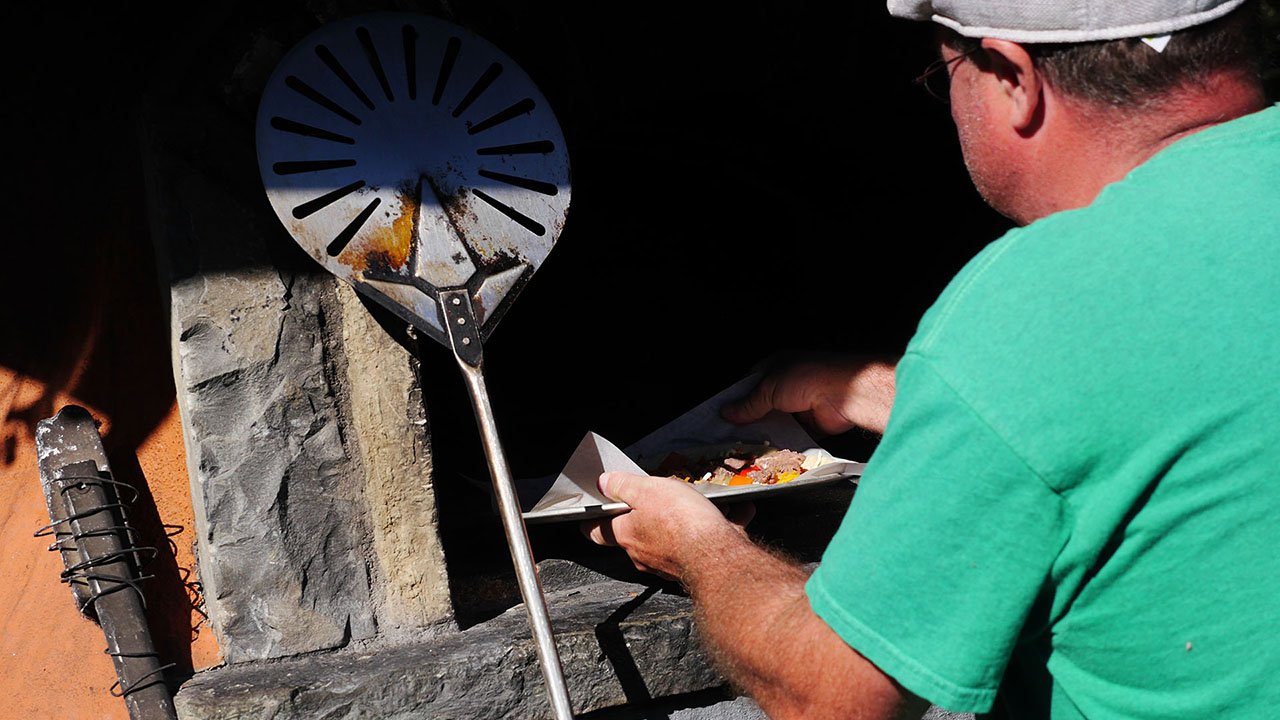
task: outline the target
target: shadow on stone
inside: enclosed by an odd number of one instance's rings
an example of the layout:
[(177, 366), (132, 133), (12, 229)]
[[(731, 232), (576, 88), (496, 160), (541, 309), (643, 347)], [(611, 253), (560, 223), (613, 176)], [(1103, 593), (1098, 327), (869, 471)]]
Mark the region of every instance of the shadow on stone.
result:
[(623, 604), (595, 629), (596, 638), (605, 657), (612, 666), (628, 704), (639, 704), (651, 702), (652, 697), (623, 637), (620, 623), (649, 598), (658, 591), (658, 587), (649, 587), (633, 599)]

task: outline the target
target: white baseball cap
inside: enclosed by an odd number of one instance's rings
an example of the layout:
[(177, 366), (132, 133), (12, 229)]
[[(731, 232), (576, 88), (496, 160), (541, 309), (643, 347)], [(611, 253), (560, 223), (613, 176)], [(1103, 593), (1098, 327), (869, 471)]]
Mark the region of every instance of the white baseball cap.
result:
[(886, 0), (890, 15), (913, 20), (937, 22), (967, 37), (989, 37), (1027, 43), (1065, 43), (1163, 35), (1217, 19), (1241, 5), (1245, 0), (950, 0)]

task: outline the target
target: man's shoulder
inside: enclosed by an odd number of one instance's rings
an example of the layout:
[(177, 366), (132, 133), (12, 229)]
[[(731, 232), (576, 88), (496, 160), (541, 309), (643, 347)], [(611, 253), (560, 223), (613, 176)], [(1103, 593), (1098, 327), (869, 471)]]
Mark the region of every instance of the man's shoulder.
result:
[(1083, 218), (1102, 216), (1111, 221), (1123, 220), (1125, 215), (1149, 222), (1165, 217), (1177, 220), (1183, 210), (1212, 215), (1219, 206), (1224, 211), (1239, 204), (1264, 210), (1275, 205), (1275, 196), (1280, 187), (1280, 104), (1193, 133), (1170, 144), (1136, 167), (1122, 179), (1107, 186), (1079, 216)]
[(930, 356), (936, 344), (954, 345), (956, 338), (980, 338), (985, 342), (1017, 330), (1010, 326), (1019, 322), (1018, 318), (1040, 314), (1040, 308), (1060, 301), (1059, 292), (1066, 275), (1096, 254), (1090, 246), (1097, 242), (1097, 223), (1084, 211), (1073, 211), (1053, 215), (1026, 226), (1012, 229), (986, 246), (963, 266), (924, 315), (911, 344), (911, 349)]
[(1195, 293), (1206, 265), (1280, 263), (1280, 110), (1279, 106), (1201, 132), (1169, 147), (1119, 181), (1105, 188), (1090, 206), (1056, 213), (1004, 234), (971, 259), (953, 279), (922, 320), (912, 346), (925, 352), (946, 337), (949, 344), (967, 336), (1015, 344), (1030, 328), (1102, 320), (1110, 306), (1140, 301), (1148, 286), (1182, 286)]

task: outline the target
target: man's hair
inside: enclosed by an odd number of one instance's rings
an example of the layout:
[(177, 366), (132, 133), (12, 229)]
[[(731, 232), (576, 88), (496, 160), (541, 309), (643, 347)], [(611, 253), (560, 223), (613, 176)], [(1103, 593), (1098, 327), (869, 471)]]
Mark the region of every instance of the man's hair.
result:
[[(1244, 73), (1259, 79), (1266, 63), (1267, 44), (1258, 0), (1249, 0), (1241, 6), (1219, 19), (1173, 33), (1163, 51), (1158, 51), (1138, 38), (1076, 43), (1023, 44), (1054, 89), (1068, 96), (1100, 105), (1122, 108), (1146, 104), (1179, 87), (1203, 82), (1216, 73), (1227, 71)], [(981, 40), (954, 35), (948, 42), (959, 51), (976, 50)]]

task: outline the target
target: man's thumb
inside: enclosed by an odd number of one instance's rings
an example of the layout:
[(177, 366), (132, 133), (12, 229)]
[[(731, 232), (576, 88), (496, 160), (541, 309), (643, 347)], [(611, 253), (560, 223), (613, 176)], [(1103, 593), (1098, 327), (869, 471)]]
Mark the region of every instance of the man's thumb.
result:
[(636, 485), (637, 481), (643, 481), (645, 478), (621, 472), (606, 472), (601, 474), (598, 480), (598, 485), (600, 492), (610, 499), (630, 504), (628, 500), (634, 496), (637, 489)]

